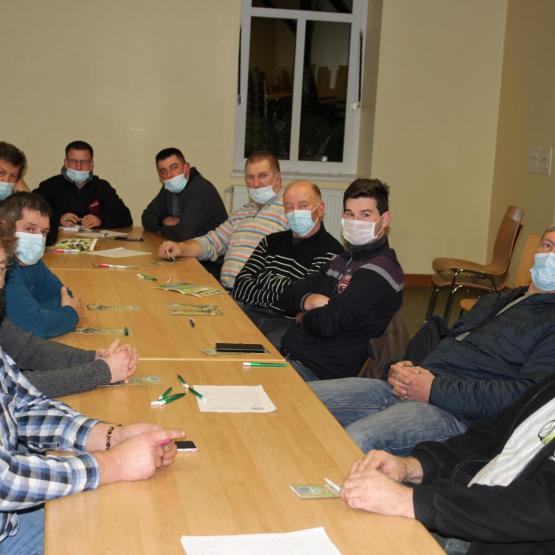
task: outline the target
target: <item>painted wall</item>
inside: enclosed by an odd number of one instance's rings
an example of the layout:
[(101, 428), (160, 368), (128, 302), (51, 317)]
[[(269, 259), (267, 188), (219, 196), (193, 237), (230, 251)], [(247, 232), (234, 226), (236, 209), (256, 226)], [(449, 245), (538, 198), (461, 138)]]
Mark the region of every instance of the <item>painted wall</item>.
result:
[(555, 177), (527, 173), (528, 145), (539, 145), (551, 147), (555, 146), (555, 72), (553, 64), (555, 57), (555, 3), (551, 0), (535, 0), (531, 3), (518, 0), (509, 0), (507, 17), (506, 42), (501, 94), (498, 138), (492, 196), (490, 222), (490, 248), (492, 248), (498, 225), (507, 206), (512, 204), (524, 208), (524, 226), (515, 256), (517, 261), (526, 235), (530, 233), (542, 233), (546, 227), (555, 221)]

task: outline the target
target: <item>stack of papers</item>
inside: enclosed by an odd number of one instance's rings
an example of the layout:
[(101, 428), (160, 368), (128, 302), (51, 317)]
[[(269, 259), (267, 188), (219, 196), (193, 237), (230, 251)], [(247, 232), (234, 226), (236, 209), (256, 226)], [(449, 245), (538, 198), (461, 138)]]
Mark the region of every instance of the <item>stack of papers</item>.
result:
[(225, 386), (203, 385), (195, 385), (194, 388), (204, 396), (204, 399), (196, 398), (201, 412), (228, 412), (233, 413), (254, 412), (258, 413), (267, 412), (273, 412), (277, 409), (264, 390), (263, 385), (251, 386)]

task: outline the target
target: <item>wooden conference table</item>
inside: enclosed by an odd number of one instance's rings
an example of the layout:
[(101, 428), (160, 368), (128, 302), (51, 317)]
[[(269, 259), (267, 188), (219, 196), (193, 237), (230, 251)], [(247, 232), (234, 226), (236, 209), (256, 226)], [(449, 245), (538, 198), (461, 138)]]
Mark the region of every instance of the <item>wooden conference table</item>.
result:
[[(222, 317), (206, 317), (193, 329), (186, 325), (168, 325), (183, 318), (161, 316), (155, 295), (167, 293), (152, 289), (132, 272), (102, 272), (94, 268), (55, 269), (63, 280), (76, 279), (70, 285), (83, 296), (90, 291), (106, 294), (103, 304), (140, 304), (144, 307), (137, 333), (125, 340), (137, 340), (142, 354), (146, 341), (149, 351), (161, 355), (139, 363), (136, 376), (154, 375), (160, 378), (160, 384), (110, 386), (63, 398), (69, 405), (89, 416), (116, 423), (144, 421), (184, 430), (198, 446), (198, 453), (179, 454), (174, 464), (144, 482), (119, 483), (46, 503), (46, 555), (115, 553), (144, 554), (184, 554), (179, 541), (180, 535), (209, 535), (289, 531), (322, 526), (343, 554), (432, 554), (443, 552), (420, 523), (406, 519), (379, 516), (352, 510), (338, 499), (302, 500), (289, 489), (289, 483), (317, 483), (328, 477), (339, 483), (343, 481), (353, 461), (362, 455), (359, 449), (291, 367), (267, 368), (243, 368), (241, 361), (254, 359), (250, 354), (234, 360), (217, 357), (200, 357), (195, 349), (203, 343), (192, 332), (210, 339), (226, 330), (230, 341), (251, 341), (262, 342), (262, 336), (250, 329), (252, 325), (226, 294), (197, 300), (205, 303), (217, 299), (226, 306)], [(195, 398), (190, 395), (163, 407), (151, 407), (150, 402), (171, 385), (178, 391), (177, 373), (183, 374), (189, 383), (207, 385), (262, 385), (278, 410), (272, 413), (258, 414), (201, 413)], [(102, 326), (119, 327), (125, 313), (105, 312), (100, 314)], [(63, 338), (65, 343), (82, 346), (83, 336), (69, 334)], [(198, 266), (194, 271), (201, 277), (204, 270), (194, 261), (188, 261), (187, 266)], [(110, 342), (111, 336), (94, 336), (97, 344)], [(140, 292), (140, 302), (128, 300), (133, 290)], [(193, 297), (180, 296), (179, 302), (189, 302)], [(203, 283), (214, 283), (206, 273)], [(152, 274), (166, 270), (153, 266)], [(260, 356), (280, 360), (277, 354)], [(82, 257), (77, 255), (73, 264), (82, 263)], [(180, 347), (178, 358), (169, 361)], [(90, 302), (102, 302), (94, 296)]]

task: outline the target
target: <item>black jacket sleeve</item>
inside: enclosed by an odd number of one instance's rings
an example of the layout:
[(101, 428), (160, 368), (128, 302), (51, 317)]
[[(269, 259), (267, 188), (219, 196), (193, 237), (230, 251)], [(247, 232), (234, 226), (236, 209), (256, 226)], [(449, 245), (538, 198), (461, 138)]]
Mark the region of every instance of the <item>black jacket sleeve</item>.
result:
[(106, 180), (101, 180), (104, 186), (103, 191), (102, 208), (98, 215), (101, 220), (102, 227), (109, 228), (115, 228), (132, 226), (133, 222), (130, 211), (124, 203), (122, 199), (118, 196), (116, 191)]
[(153, 232), (159, 232), (161, 229), (161, 222), (168, 215), (165, 200), (164, 187), (162, 187), (156, 196), (148, 205), (142, 213), (142, 224), (144, 229)]

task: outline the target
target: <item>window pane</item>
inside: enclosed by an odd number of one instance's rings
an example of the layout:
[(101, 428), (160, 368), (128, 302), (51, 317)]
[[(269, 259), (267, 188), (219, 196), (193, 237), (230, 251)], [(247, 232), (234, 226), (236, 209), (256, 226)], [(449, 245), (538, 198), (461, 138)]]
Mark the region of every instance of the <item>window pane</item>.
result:
[(251, 31), (245, 148), (245, 158), (254, 150), (266, 149), (285, 160), (290, 158), (291, 118), (296, 32), (296, 21), (287, 19), (251, 18)]
[(307, 22), (305, 44), (303, 79), (303, 88), (299, 153), (299, 160), (311, 161), (343, 162), (344, 136), (350, 36), (350, 23)]
[(252, 0), (252, 6), (262, 8), (286, 9), (340, 13), (352, 13), (353, 0)]

